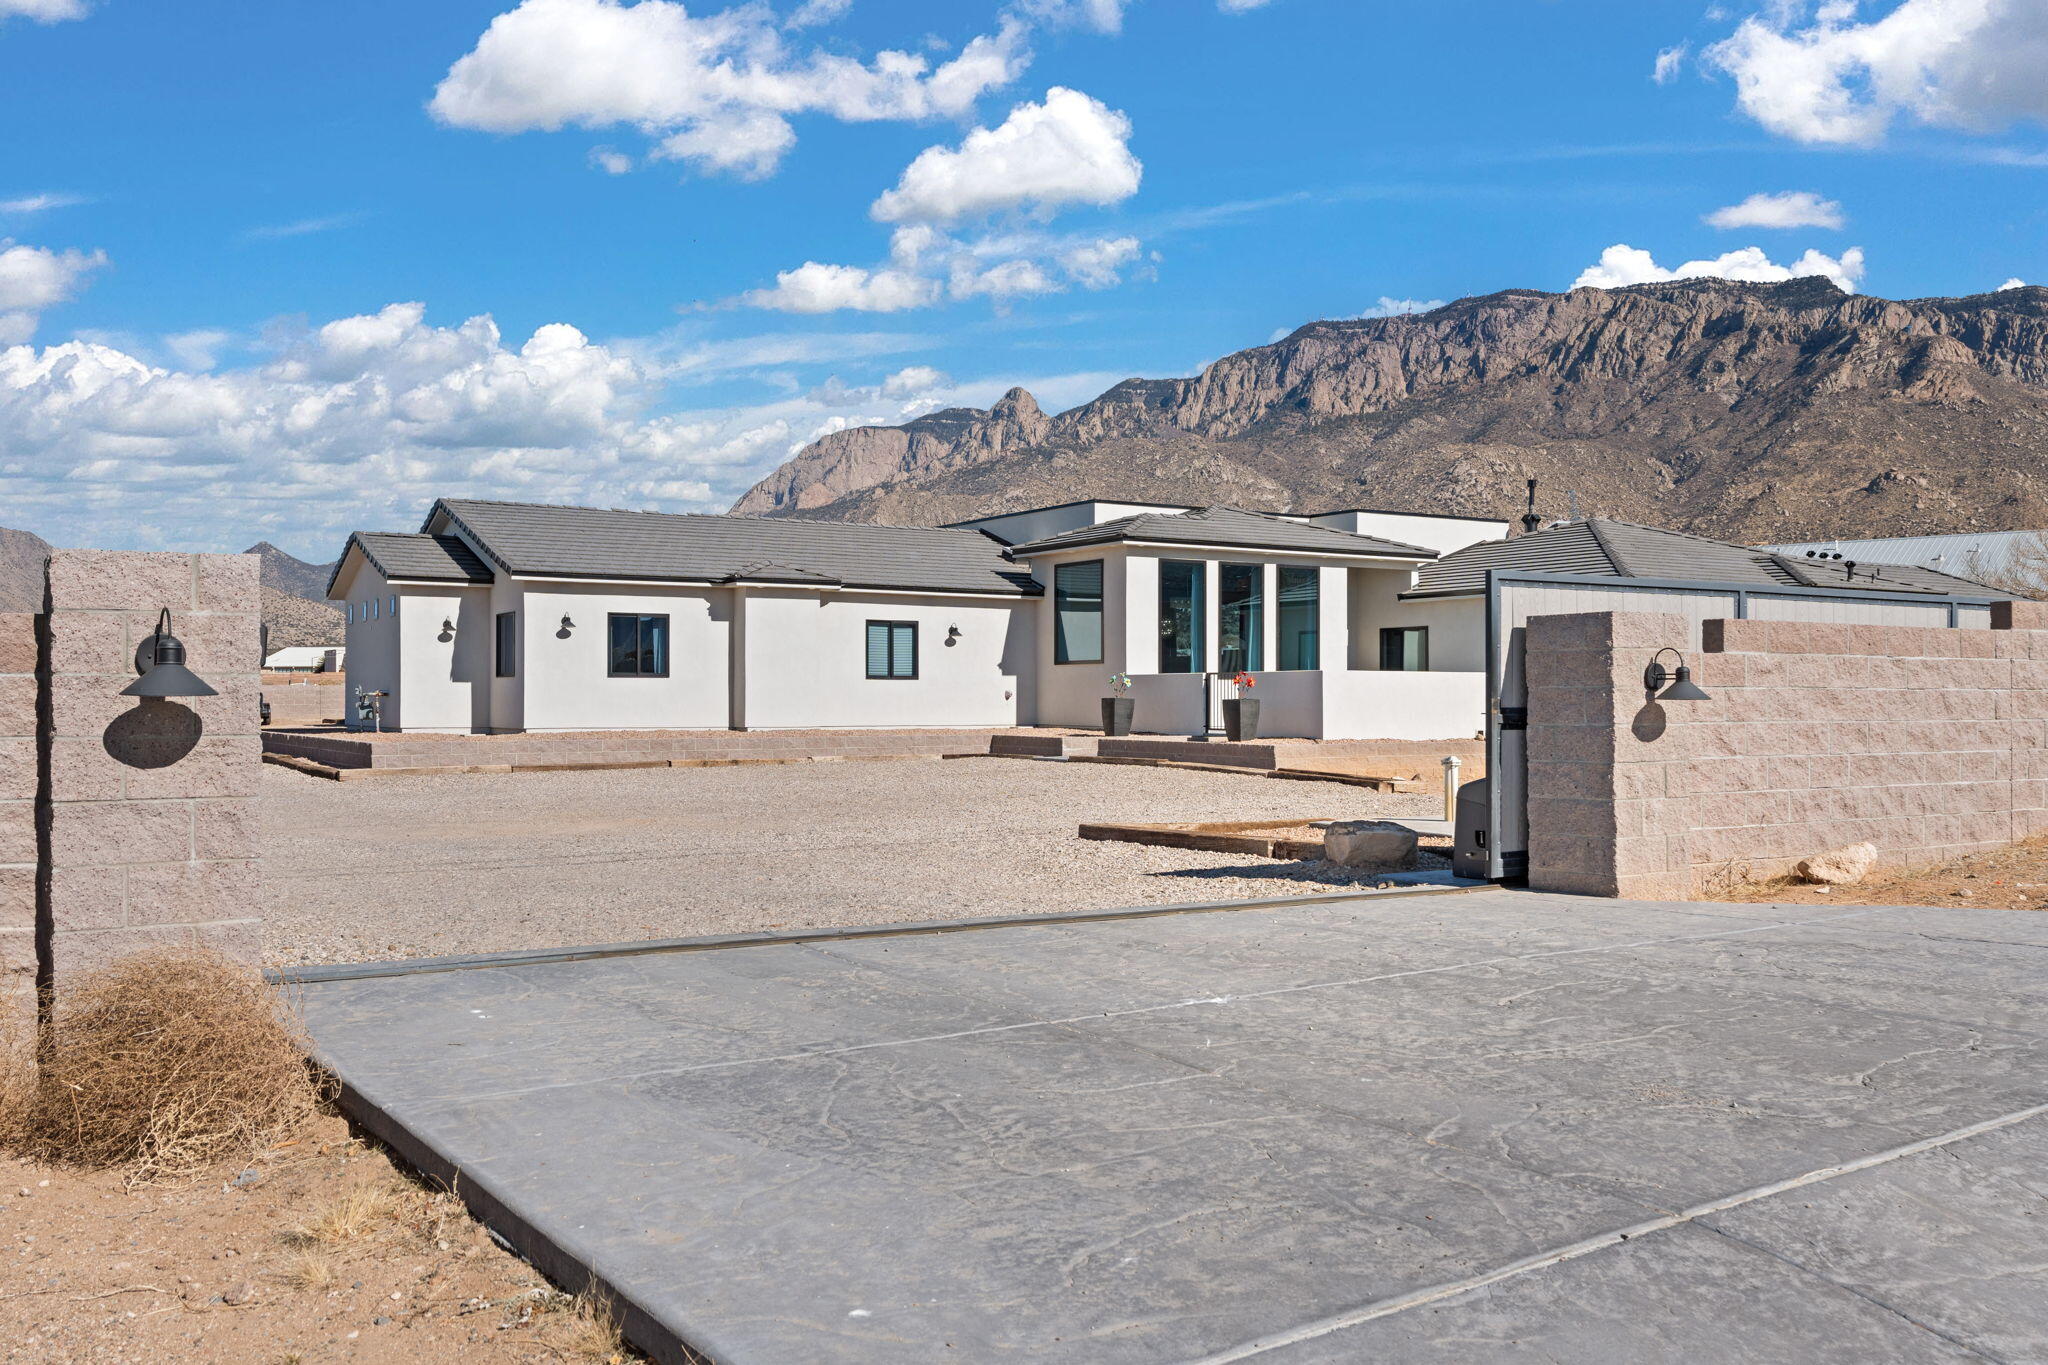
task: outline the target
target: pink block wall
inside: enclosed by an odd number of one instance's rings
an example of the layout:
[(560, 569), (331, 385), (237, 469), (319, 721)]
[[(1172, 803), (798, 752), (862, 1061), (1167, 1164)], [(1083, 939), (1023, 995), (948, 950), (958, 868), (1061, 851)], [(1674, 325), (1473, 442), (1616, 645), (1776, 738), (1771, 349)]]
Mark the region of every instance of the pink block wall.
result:
[[(258, 695), (260, 598), (257, 561), (254, 556), (59, 550), (50, 561), (46, 670), (48, 705), (47, 956), (51, 983), (60, 1000), (66, 976), (145, 946), (197, 941), (253, 962), (259, 954), (260, 902), (255, 801), (261, 761)], [(135, 679), (134, 653), (167, 605), (192, 667), (219, 695), (146, 703), (118, 694)]]
[(2048, 605), (2001, 604), (1991, 631), (1736, 620), (1705, 622), (1703, 651), (1687, 653), (1697, 683), (1712, 695), (1709, 701), (1660, 704), (1645, 700), (1642, 669), (1660, 646), (1686, 647), (1683, 618), (1647, 613), (1595, 613), (1534, 618), (1527, 630), (1529, 883), (1540, 889), (1671, 900), (1707, 895), (1732, 882), (1784, 875), (1803, 857), (1866, 840), (1892, 865), (1933, 862), (1998, 846), (2048, 830)]

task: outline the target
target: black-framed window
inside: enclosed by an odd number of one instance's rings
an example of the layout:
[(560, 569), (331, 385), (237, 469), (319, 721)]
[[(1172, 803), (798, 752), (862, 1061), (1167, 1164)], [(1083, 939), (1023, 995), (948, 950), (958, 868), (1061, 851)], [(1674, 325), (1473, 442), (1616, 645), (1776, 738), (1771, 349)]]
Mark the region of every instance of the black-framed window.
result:
[(1428, 627), (1399, 627), (1380, 629), (1380, 669), (1387, 671), (1428, 671)]
[(1276, 634), (1278, 655), (1277, 667), (1281, 670), (1314, 670), (1319, 668), (1319, 570), (1314, 567), (1282, 565), (1277, 570)]
[(1219, 636), (1218, 667), (1221, 673), (1256, 672), (1264, 669), (1263, 644), (1264, 594), (1262, 565), (1224, 563), (1219, 566), (1218, 597)]
[(1103, 560), (1059, 564), (1054, 567), (1055, 659), (1056, 664), (1101, 663), (1103, 656)]
[(878, 680), (915, 680), (918, 676), (918, 627), (916, 622), (890, 621), (868, 621), (866, 628), (866, 649), (865, 656), (866, 678)]
[(1159, 620), (1160, 640), (1159, 673), (1181, 674), (1205, 672), (1206, 562), (1163, 560), (1159, 561)]
[(669, 673), (669, 649), (670, 617), (666, 614), (611, 613), (608, 617), (608, 675), (612, 677), (667, 677)]
[(495, 618), (495, 674), (499, 677), (515, 677), (517, 670), (517, 653), (518, 639), (517, 624), (518, 614), (515, 610), (498, 613)]

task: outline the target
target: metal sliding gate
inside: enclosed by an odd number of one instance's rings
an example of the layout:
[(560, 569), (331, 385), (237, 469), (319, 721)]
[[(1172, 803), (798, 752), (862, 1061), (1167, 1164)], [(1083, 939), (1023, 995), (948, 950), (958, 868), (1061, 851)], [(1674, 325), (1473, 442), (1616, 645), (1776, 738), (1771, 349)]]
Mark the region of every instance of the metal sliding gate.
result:
[(1770, 619), (1822, 623), (1989, 628), (1991, 597), (1851, 593), (1837, 590), (1646, 579), (1621, 581), (1589, 576), (1489, 570), (1485, 602), (1487, 697), (1486, 744), (1489, 802), (1486, 844), (1489, 877), (1515, 881), (1527, 875), (1526, 762), (1527, 700), (1524, 660), (1525, 626), (1533, 616), (1606, 611), (1640, 611), (1682, 615), (1689, 621), (1687, 651), (1700, 650), (1700, 622), (1711, 619)]

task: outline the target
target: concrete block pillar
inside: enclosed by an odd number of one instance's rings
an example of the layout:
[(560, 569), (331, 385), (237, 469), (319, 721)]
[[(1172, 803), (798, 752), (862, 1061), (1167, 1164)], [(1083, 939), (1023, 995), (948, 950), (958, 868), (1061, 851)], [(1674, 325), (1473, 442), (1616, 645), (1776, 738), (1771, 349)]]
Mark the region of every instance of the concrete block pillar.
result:
[(33, 614), (0, 614), (0, 1012), (0, 1037), (21, 1037), (34, 1018), (37, 965), (37, 808), (38, 622)]
[[(47, 797), (43, 857), (41, 972), (59, 1000), (67, 976), (145, 947), (182, 942), (201, 943), (254, 963), (259, 958), (260, 902), (255, 801), (261, 766), (259, 711), (260, 623), (259, 564), (255, 556), (60, 550), (51, 558), (44, 672), (47, 698), (42, 760)], [(135, 654), (167, 606), (174, 634), (186, 645), (189, 667), (218, 691), (216, 696), (144, 702), (118, 694), (136, 677)], [(0, 698), (0, 733), (5, 731), (4, 698)]]

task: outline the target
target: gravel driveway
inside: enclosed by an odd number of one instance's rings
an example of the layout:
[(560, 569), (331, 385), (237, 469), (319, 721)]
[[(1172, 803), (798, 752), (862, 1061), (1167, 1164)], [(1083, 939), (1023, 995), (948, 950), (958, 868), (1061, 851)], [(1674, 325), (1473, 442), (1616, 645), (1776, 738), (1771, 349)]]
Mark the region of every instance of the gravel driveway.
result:
[(1180, 770), (989, 759), (405, 778), (333, 783), (266, 766), (263, 788), (267, 958), (279, 964), (467, 953), (735, 932), (1114, 907), (1316, 892), (1377, 877), (1307, 864), (1077, 839), (1081, 821), (1247, 820), (1441, 814), (1438, 797), (1382, 795), (1360, 788)]

